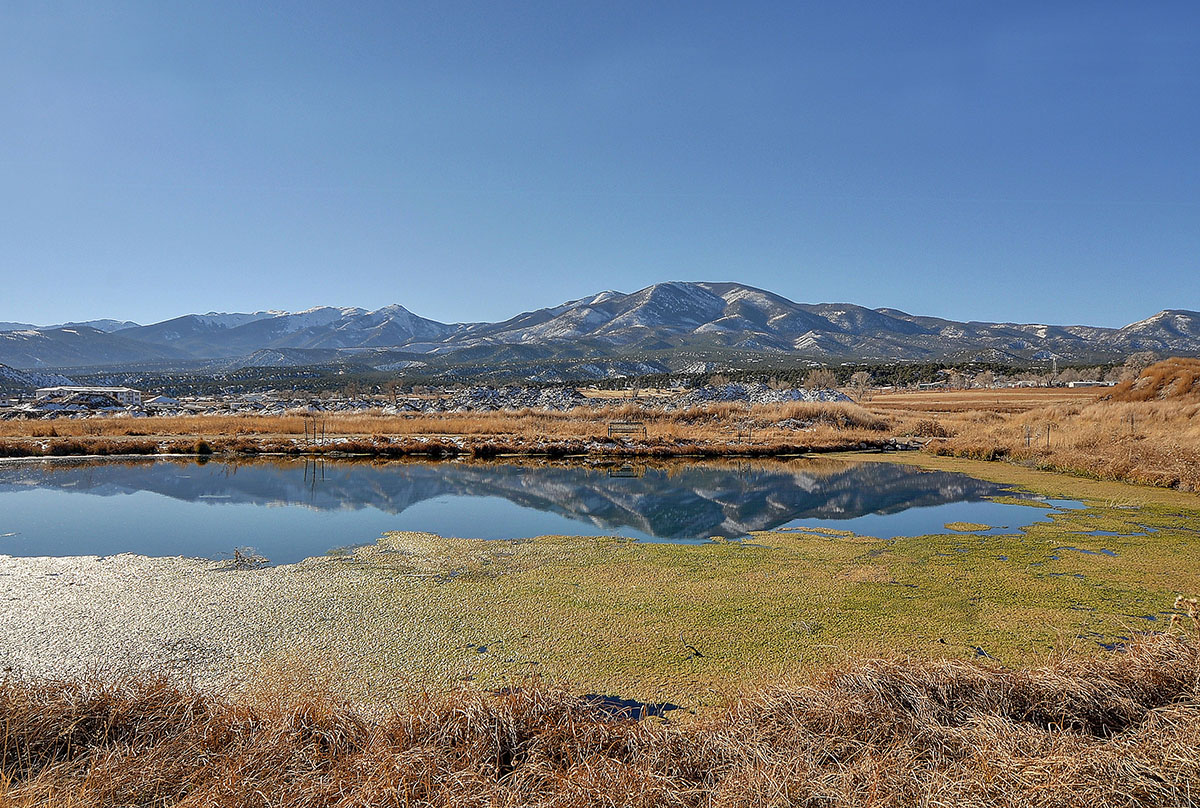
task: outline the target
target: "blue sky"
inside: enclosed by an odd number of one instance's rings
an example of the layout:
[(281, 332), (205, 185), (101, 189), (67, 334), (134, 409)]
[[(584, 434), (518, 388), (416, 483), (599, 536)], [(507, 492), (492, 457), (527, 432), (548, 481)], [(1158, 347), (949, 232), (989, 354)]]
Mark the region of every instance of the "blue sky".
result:
[(491, 320), (609, 288), (630, 291), (661, 280), (739, 280), (806, 302), (845, 301), (957, 318), (1121, 325), (1168, 307), (1200, 309), (1200, 8), (1196, 2), (828, 2), (162, 3), (6, 2), (0, 14), (0, 319), (43, 323), (104, 316), (151, 322), (194, 311), (401, 303), (419, 314), (446, 321)]

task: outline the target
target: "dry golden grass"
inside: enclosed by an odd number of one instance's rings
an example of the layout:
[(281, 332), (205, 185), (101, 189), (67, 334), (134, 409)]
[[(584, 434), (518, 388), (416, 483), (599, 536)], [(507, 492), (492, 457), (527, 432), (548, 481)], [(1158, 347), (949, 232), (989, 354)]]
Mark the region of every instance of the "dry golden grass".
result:
[(928, 448), (935, 453), (983, 459), (1004, 459), (1087, 476), (1200, 491), (1200, 404), (1152, 401), (1141, 403), (1101, 402), (1079, 408), (1057, 407), (1034, 410), (993, 423), (958, 424), (950, 438), (929, 443)]
[(1140, 377), (1105, 394), (1090, 390), (1090, 400), (1062, 402), (1008, 414), (984, 410), (942, 413), (934, 421), (939, 431), (913, 432), (940, 439), (930, 442), (927, 448), (935, 453), (982, 459), (1002, 459), (1080, 475), (1200, 491), (1200, 399), (1193, 390), (1194, 371), (1200, 369), (1200, 360), (1170, 360), (1148, 367)]
[[(209, 416), (0, 422), (0, 455), (136, 454), (151, 451), (188, 454), (203, 440), (217, 453), (297, 453), (313, 451), (384, 456), (504, 455), (509, 454), (668, 456), (770, 455), (883, 447), (899, 442), (924, 441), (933, 453), (991, 460), (1009, 460), (1041, 468), (1107, 479), (1200, 491), (1200, 360), (1173, 359), (1151, 366), (1137, 379), (1114, 389), (1026, 388), (991, 390), (939, 390), (882, 394), (865, 403), (799, 403), (755, 406), (722, 402), (687, 410), (665, 411), (633, 402), (564, 412), (524, 410), (506, 412), (382, 414), (375, 412), (323, 416), (325, 441), (316, 446), (303, 441), (306, 419), (301, 416)], [(649, 437), (608, 438), (608, 424), (616, 419), (644, 421)]]
[(867, 404), (873, 411), (901, 414), (919, 414), (924, 415), (961, 412), (1015, 413), (1042, 407), (1086, 403), (1093, 401), (1103, 394), (1095, 388), (1004, 388), (996, 389), (942, 390), (891, 392), (874, 396)]
[(1152, 365), (1136, 378), (1123, 382), (1112, 391), (1111, 398), (1115, 401), (1139, 401), (1168, 400), (1200, 402), (1200, 359), (1180, 358), (1172, 358)]
[[(607, 447), (619, 453), (701, 454), (722, 451), (734, 440), (752, 453), (769, 454), (778, 451), (834, 449), (883, 443), (891, 421), (852, 403), (795, 403), (754, 407), (723, 403), (672, 412), (630, 404), (559, 412), (526, 410), (501, 412), (383, 415), (378, 413), (332, 414), (318, 419), (326, 441), (319, 449), (380, 454), (404, 454), (423, 451), (430, 439), (443, 441), (445, 451), (484, 454), (537, 452), (548, 448), (566, 454)], [(217, 451), (300, 451), (307, 419), (297, 416), (200, 416), (134, 419), (130, 418), (0, 422), (0, 456), (50, 453), (81, 454), (68, 448), (110, 446), (103, 453), (123, 453), (122, 444), (144, 445), (149, 438), (163, 443), (167, 451), (181, 450), (203, 438)], [(636, 420), (646, 423), (648, 439), (611, 441), (607, 427), (613, 420)], [(775, 426), (790, 418), (793, 428)], [(744, 434), (747, 424), (754, 428), (749, 438)]]
[(0, 801), (15, 808), (38, 806), (503, 806), (915, 806), (1136, 806), (1193, 804), (1200, 791), (1200, 712), (1196, 639), (1176, 633), (1139, 637), (1123, 653), (1083, 658), (1060, 656), (1028, 669), (1008, 669), (985, 663), (896, 659), (848, 663), (806, 685), (780, 686), (748, 694), (715, 715), (668, 723), (615, 718), (586, 697), (533, 682), (501, 692), (420, 694), (385, 712), (363, 712), (319, 694), (291, 694), (238, 704), (177, 689), (165, 681), (85, 682), (6, 681), (0, 684), (0, 716), (5, 724), (0, 766)]

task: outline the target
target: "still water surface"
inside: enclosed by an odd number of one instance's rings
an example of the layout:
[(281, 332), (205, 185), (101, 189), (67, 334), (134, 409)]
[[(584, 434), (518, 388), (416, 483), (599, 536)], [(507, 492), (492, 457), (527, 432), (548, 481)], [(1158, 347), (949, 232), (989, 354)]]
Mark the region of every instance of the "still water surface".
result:
[(370, 543), (391, 530), (431, 531), (442, 535), (491, 539), (551, 535), (619, 535), (645, 541), (697, 542), (720, 538), (742, 538), (752, 531), (794, 527), (827, 527), (885, 538), (943, 532), (948, 521), (983, 523), (997, 532), (1013, 532), (1049, 515), (1048, 509), (992, 502), (989, 497), (1014, 494), (1003, 486), (956, 473), (929, 471), (899, 464), (841, 461), (832, 459), (610, 467), (576, 465), (437, 462), (356, 462), (277, 460), (231, 463), (156, 459), (136, 461), (20, 461), (0, 464), (0, 555), (110, 555), (129, 551), (145, 555), (219, 558), (247, 546), (276, 563), (289, 563), (344, 547)]

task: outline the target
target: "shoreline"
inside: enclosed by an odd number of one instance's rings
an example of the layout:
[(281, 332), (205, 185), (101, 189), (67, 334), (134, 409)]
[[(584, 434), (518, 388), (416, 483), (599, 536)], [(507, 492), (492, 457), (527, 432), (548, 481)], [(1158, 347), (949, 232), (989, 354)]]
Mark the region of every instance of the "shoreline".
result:
[[(1125, 794), (1131, 760), (1146, 778), (1143, 793), (1167, 797), (1192, 792), (1195, 768), (1197, 638), (1174, 628), (1175, 594), (1200, 591), (1194, 555), (1200, 500), (1195, 494), (1075, 478), (1003, 464), (909, 453), (840, 453), (843, 458), (965, 471), (1044, 494), (1070, 494), (1087, 504), (1006, 536), (962, 531), (896, 538), (775, 531), (754, 532), (752, 543), (654, 544), (612, 537), (448, 538), (427, 533), (392, 533), (348, 553), (247, 570), (230, 561), (136, 555), (0, 557), (0, 689), (10, 744), (46, 757), (13, 755), (0, 795), (32, 807), (78, 794), (81, 802), (139, 803), (150, 781), (165, 794), (227, 796), (254, 767), (253, 787), (310, 798), (322, 784), (373, 800), (386, 768), (389, 788), (475, 800), (483, 789), (518, 804), (599, 776), (586, 793), (643, 793), (650, 782), (664, 800), (741, 790), (750, 805), (777, 799), (752, 772), (765, 759), (794, 795), (877, 788), (884, 776), (895, 795), (989, 796), (988, 804), (1025, 804), (1089, 772), (1093, 804)], [(433, 787), (426, 767), (406, 768), (416, 753), (442, 767)], [(946, 755), (947, 743), (973, 745), (980, 753)], [(1129, 533), (1133, 523), (1154, 528), (1153, 538)], [(695, 772), (682, 792), (679, 772)], [(1107, 531), (1092, 541), (1081, 531)]]
[[(714, 403), (690, 409), (666, 410), (603, 406), (562, 411), (537, 409), (395, 414), (378, 411), (320, 414), (321, 438), (313, 440), (314, 417), (303, 415), (205, 415), (0, 421), (0, 457), (169, 455), (232, 458), (259, 456), (400, 458), (587, 458), (620, 460), (663, 459), (765, 458), (852, 451), (923, 453), (1050, 470), (1086, 479), (1114, 480), (1183, 491), (1200, 490), (1200, 401), (1182, 398), (1097, 396), (1094, 390), (1050, 389), (982, 390), (882, 394), (859, 402), (796, 402), (785, 404)], [(608, 433), (631, 420), (647, 429), (647, 437)]]
[[(157, 459), (228, 462), (278, 458), (359, 461), (382, 460), (459, 461), (463, 460), (483, 462), (522, 460), (614, 461), (629, 460), (780, 460), (833, 455), (904, 456), (911, 464), (937, 468), (939, 461), (981, 468), (1008, 468), (1018, 472), (1061, 476), (1085, 482), (1108, 483), (1182, 494), (1200, 494), (1180, 483), (1139, 476), (1104, 475), (1071, 464), (1059, 465), (1044, 459), (999, 455), (983, 456), (970, 452), (956, 452), (924, 439), (903, 441), (892, 438), (869, 441), (858, 440), (838, 445), (807, 445), (795, 444), (751, 447), (722, 444), (691, 445), (657, 444), (581, 447), (575, 443), (519, 451), (491, 452), (490, 445), (474, 446), (469, 442), (444, 444), (440, 438), (396, 444), (369, 444), (364, 452), (362, 440), (352, 439), (353, 451), (341, 440), (320, 448), (292, 446), (280, 451), (279, 445), (265, 440), (255, 448), (218, 448), (223, 438), (215, 435), (202, 439), (216, 444), (209, 452), (181, 451), (117, 451), (68, 453), (40, 450), (16, 455), (0, 444), (0, 465), (37, 461), (87, 461)], [(123, 441), (107, 438), (106, 447), (121, 448)]]
[[(0, 460), (50, 459), (57, 458), (98, 459), (113, 457), (152, 457), (227, 458), (265, 457), (323, 458), (390, 458), (419, 457), (432, 459), (455, 458), (489, 459), (520, 457), (577, 458), (749, 458), (788, 457), (847, 452), (901, 452), (920, 451), (919, 442), (888, 439), (847, 441), (839, 444), (810, 444), (797, 442), (753, 444), (654, 442), (615, 444), (575, 441), (543, 444), (526, 448), (510, 445), (500, 448), (492, 441), (450, 440), (441, 437), (395, 442), (356, 437), (334, 440), (319, 446), (289, 444), (270, 437), (256, 441), (214, 435), (200, 438), (212, 448), (208, 451), (195, 451), (195, 447), (177, 446), (174, 452), (170, 441), (161, 442), (156, 451), (148, 451), (146, 444), (135, 444), (117, 439), (93, 439), (68, 445), (31, 445), (36, 438), (0, 448)], [(237, 447), (224, 445), (236, 440)]]
[[(653, 543), (610, 537), (547, 536), (465, 540), (424, 533), (388, 533), (343, 555), (320, 555), (272, 566), (240, 569), (232, 560), (137, 556), (0, 556), (0, 659), (8, 669), (51, 676), (116, 661), (175, 664), (184, 673), (226, 688), (283, 667), (337, 678), (348, 691), (388, 687), (384, 670), (430, 684), (475, 681), (497, 686), (534, 671), (641, 699), (712, 702), (716, 692), (829, 661), (834, 646), (860, 654), (879, 647), (927, 655), (971, 656), (977, 646), (1010, 661), (1045, 652), (1060, 632), (1113, 638), (1138, 630), (1126, 616), (1159, 613), (1178, 592), (1200, 590), (1200, 575), (1187, 562), (1196, 541), (1190, 522), (1200, 511), (1200, 496), (1120, 483), (1084, 480), (1002, 464), (933, 457), (846, 453), (846, 459), (963, 471), (1039, 493), (1085, 500), (1086, 507), (1005, 535), (957, 531), (887, 540), (868, 536), (776, 531), (753, 532), (751, 542)], [(1152, 540), (1132, 533), (1133, 523), (1156, 527)], [(678, 635), (705, 654), (692, 661)], [(1115, 555), (1057, 552), (1066, 545)], [(1088, 529), (1123, 534), (1088, 540)], [(912, 615), (913, 597), (927, 605)]]

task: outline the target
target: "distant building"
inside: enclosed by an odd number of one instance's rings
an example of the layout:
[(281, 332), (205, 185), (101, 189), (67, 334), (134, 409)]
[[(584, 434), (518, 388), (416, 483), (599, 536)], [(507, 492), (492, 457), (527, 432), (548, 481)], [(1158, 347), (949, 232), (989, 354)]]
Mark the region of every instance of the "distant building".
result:
[(141, 392), (132, 388), (124, 387), (114, 387), (62, 386), (39, 388), (36, 393), (38, 399), (42, 399), (76, 395), (93, 395), (110, 397), (123, 406), (132, 407), (141, 406), (142, 402)]

